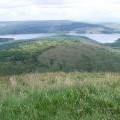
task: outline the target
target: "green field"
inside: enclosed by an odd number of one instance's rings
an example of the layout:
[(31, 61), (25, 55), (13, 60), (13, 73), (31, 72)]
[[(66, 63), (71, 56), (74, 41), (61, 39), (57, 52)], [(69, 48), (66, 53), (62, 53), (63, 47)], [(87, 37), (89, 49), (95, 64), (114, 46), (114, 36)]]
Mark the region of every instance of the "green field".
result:
[(58, 72), (54, 73), (50, 72), (51, 73), (33, 73), (29, 74), (19, 75), (0, 77), (0, 116), (1, 120), (119, 120), (120, 116), (120, 73), (102, 73), (72, 72), (68, 73)]

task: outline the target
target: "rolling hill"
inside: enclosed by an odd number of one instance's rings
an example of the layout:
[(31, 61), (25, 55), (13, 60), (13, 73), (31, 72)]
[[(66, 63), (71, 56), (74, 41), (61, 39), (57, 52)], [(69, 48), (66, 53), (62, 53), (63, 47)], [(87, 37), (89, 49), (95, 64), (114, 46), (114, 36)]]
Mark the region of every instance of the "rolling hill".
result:
[(80, 33), (109, 33), (107, 34), (114, 33), (120, 33), (120, 31), (117, 31), (116, 29), (109, 27), (103, 25), (97, 24), (88, 23), (78, 22), (63, 20), (49, 20), (45, 21), (12, 21), (0, 22), (0, 35), (13, 34), (22, 34), (39, 33), (64, 33), (68, 32), (73, 31)]
[(58, 37), (38, 39), (29, 41), (22, 41), (9, 44), (1, 46), (0, 55), (0, 73), (1, 75), (6, 74), (16, 74), (32, 72), (38, 71), (36, 72), (58, 71), (63, 71), (67, 72), (72, 71), (87, 71), (91, 72), (98, 71), (120, 71), (120, 51), (105, 46), (90, 40), (84, 37), (77, 37), (77, 38), (65, 36), (58, 36)]

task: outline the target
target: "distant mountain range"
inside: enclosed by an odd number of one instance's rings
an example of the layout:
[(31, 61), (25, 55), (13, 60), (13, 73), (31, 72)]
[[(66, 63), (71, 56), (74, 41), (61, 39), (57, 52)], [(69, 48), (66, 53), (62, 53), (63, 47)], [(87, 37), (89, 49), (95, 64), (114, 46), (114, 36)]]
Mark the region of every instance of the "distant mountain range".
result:
[(113, 25), (109, 24), (94, 24), (88, 23), (78, 22), (63, 20), (48, 20), (46, 21), (12, 21), (0, 22), (0, 35), (15, 34), (23, 34), (40, 33), (67, 33), (73, 31), (79, 33), (105, 33), (109, 34), (114, 33), (120, 33), (120, 27), (117, 27), (112, 24)]

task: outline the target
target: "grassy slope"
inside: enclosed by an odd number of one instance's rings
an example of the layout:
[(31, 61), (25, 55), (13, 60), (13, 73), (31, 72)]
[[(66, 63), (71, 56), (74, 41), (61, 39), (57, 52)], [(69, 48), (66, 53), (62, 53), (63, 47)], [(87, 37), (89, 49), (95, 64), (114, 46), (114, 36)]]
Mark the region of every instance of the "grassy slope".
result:
[(19, 75), (0, 77), (0, 116), (1, 120), (119, 120), (120, 116), (120, 73), (81, 73), (77, 72), (69, 73), (64, 73), (58, 72), (56, 73), (44, 73), (40, 74), (38, 73), (34, 73), (23, 75)]
[(16, 74), (32, 72), (36, 71), (40, 72), (51, 71), (67, 71), (65, 72), (72, 71), (120, 71), (120, 52), (116, 50), (112, 49), (108, 47), (105, 47), (97, 43), (93, 42), (88, 42), (91, 40), (86, 40), (86, 38), (79, 38), (80, 40), (74, 38), (58, 37), (56, 38), (51, 38), (48, 40), (40, 40), (28, 42), (27, 41), (23, 42), (17, 42), (13, 44), (4, 46), (0, 51), (0, 73), (1, 75), (5, 74)]

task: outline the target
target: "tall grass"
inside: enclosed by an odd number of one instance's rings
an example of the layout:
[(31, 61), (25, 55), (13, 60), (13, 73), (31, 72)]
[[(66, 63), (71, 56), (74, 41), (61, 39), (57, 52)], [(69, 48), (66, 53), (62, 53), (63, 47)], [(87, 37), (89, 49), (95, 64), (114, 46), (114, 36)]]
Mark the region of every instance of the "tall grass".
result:
[(41, 73), (43, 74), (35, 73), (28, 74), (0, 77), (0, 119), (3, 120), (119, 120), (120, 116), (120, 73), (81, 73), (77, 72), (73, 73), (68, 73), (58, 72), (56, 73)]

